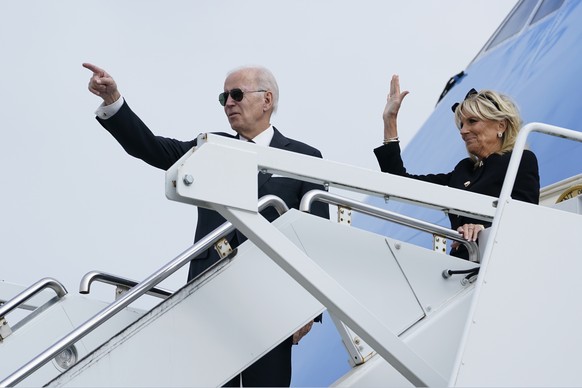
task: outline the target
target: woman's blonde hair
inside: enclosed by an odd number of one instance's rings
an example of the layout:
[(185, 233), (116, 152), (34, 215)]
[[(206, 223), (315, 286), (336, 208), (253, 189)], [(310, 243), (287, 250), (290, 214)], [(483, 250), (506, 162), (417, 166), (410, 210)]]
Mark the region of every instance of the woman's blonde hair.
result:
[(462, 119), (469, 117), (476, 117), (482, 120), (488, 120), (506, 123), (506, 129), (501, 138), (502, 142), (501, 149), (495, 153), (503, 154), (513, 149), (517, 136), (522, 125), (522, 122), (518, 107), (508, 96), (491, 90), (482, 90), (478, 92), (474, 89), (471, 89), (463, 102), (453, 105), (456, 126), (460, 131)]

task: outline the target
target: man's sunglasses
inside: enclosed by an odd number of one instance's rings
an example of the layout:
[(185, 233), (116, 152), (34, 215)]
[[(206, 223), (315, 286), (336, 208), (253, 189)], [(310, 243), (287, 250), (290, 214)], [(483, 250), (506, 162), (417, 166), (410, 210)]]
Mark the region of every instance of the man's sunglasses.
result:
[(240, 88), (236, 88), (229, 91), (225, 92), (219, 94), (219, 101), (222, 106), (225, 106), (228, 98), (230, 96), (234, 101), (238, 102), (242, 101), (245, 93), (267, 92), (267, 90), (263, 90), (249, 91), (243, 92)]
[[(477, 95), (481, 96), (485, 98), (493, 104), (497, 109), (497, 110), (501, 110), (497, 102), (495, 101), (489, 96), (485, 94), (479, 94), (479, 92), (473, 88), (466, 94), (464, 100), (466, 100), (471, 97)], [(451, 108), (454, 114), (459, 104), (461, 103), (457, 102), (453, 104)]]

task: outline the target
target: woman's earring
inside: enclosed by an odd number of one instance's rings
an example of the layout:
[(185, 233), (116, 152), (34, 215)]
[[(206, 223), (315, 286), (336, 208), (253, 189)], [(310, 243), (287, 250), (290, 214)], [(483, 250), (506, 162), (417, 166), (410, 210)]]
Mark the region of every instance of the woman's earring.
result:
[(498, 132), (497, 136), (499, 137), (497, 138), (502, 138), (503, 134), (502, 132)]

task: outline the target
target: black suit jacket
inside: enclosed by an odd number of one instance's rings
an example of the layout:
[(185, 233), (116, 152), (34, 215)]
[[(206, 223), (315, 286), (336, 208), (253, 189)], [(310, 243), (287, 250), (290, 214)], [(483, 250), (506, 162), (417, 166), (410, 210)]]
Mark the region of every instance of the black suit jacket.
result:
[[(127, 153), (155, 167), (166, 170), (188, 151), (197, 144), (197, 140), (183, 141), (154, 135), (135, 113), (130, 108), (125, 101), (120, 110), (107, 120), (97, 119), (102, 126), (114, 136)], [(286, 203), (288, 207), (297, 209), (304, 194), (313, 189), (324, 189), (323, 186), (290, 178), (278, 177), (273, 177), (269, 174), (258, 173), (258, 198), (270, 194), (278, 196)], [(195, 236), (196, 242), (225, 222), (224, 218), (218, 213), (212, 210), (204, 208), (198, 208), (198, 218)], [(317, 149), (298, 141), (286, 138), (274, 127), (274, 134), (270, 146), (276, 148), (322, 158), (321, 154)], [(192, 279), (219, 260), (219, 254), (211, 247), (191, 262), (188, 279)], [(329, 210), (328, 205), (318, 202), (312, 206), (312, 213), (325, 218), (329, 218)], [(234, 248), (247, 239), (238, 230), (229, 234), (227, 238)], [(270, 223), (279, 216), (275, 209), (268, 208), (260, 212)], [(220, 135), (233, 138), (234, 136), (224, 133), (216, 133)]]
[[(469, 158), (465, 158), (458, 163), (452, 172), (439, 174), (417, 175), (408, 174), (403, 164), (399, 145), (396, 141), (374, 149), (375, 154), (382, 171), (393, 174), (438, 184), (495, 197), (499, 197), (512, 152), (501, 154), (492, 154), (484, 160), (482, 164), (475, 166), (475, 162)], [(538, 204), (540, 184), (537, 159), (534, 153), (528, 150), (524, 150), (512, 192), (512, 199)], [(488, 228), (492, 224), (464, 216), (449, 214), (452, 229), (456, 230), (460, 226), (468, 223), (481, 224)], [(458, 252), (450, 252), (456, 256), (461, 257), (468, 256), (465, 246), (461, 246)]]

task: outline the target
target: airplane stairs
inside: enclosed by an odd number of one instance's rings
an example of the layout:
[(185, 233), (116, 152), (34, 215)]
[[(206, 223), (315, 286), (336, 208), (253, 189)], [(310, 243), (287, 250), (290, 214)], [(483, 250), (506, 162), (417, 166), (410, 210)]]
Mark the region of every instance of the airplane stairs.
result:
[[(240, 246), (236, 255), (223, 261), (172, 295), (50, 382), (47, 386), (220, 386), (323, 311), (324, 306), (252, 243), (248, 241)], [(476, 264), (323, 219), (291, 209), (273, 223), (286, 236), (383, 323), (386, 331), (402, 337), (424, 359), (443, 376), (450, 370), (460, 338), (460, 334), (469, 305), (472, 283), (463, 283), (457, 278), (443, 279), (443, 269), (473, 269)], [(381, 373), (386, 384), (411, 385), (401, 374), (384, 362), (380, 369), (371, 369), (372, 374)], [(347, 334), (352, 336), (351, 345), (365, 357), (370, 357), (372, 351), (366, 351), (366, 342), (345, 327)], [(442, 350), (438, 355), (431, 351), (434, 346)], [(26, 378), (20, 385), (27, 386)], [(451, 326), (460, 329), (451, 331)]]
[[(64, 286), (53, 278), (44, 278), (27, 288), (0, 281), (1, 306), (0, 312), (0, 379), (4, 378), (73, 329), (107, 306), (106, 302), (88, 298), (82, 295), (68, 293)], [(40, 386), (55, 377), (77, 360), (88, 354), (116, 333), (139, 318), (145, 311), (130, 307), (125, 309), (88, 336), (66, 348), (54, 359), (39, 369), (24, 382), (23, 386)], [(12, 318), (22, 316), (17, 322)]]
[[(581, 269), (579, 235), (582, 226), (582, 195), (549, 208), (513, 200), (510, 195), (527, 134), (533, 130), (582, 141), (581, 133), (537, 123), (524, 127), (518, 137), (501, 194), (498, 199), (228, 139), (210, 135), (199, 138), (199, 145), (167, 172), (166, 195), (171, 199), (213, 208), (249, 238), (233, 257), (228, 257), (172, 295), (47, 384), (53, 386), (220, 386), (327, 308), (338, 327), (354, 367), (333, 385), (341, 386), (580, 386), (578, 367), (582, 346), (578, 301), (582, 286), (577, 277)], [(470, 249), (479, 264), (308, 214), (309, 204), (312, 198), (351, 209), (411, 226), (429, 233), (437, 226), (391, 214), (387, 211), (322, 192), (302, 198), (301, 211), (290, 209), (271, 224), (257, 212), (255, 178), (257, 169), (263, 173), (283, 173), (344, 188), (394, 198), (458, 214), (469, 214), (494, 223), (480, 237), (479, 250)], [(86, 322), (59, 341), (60, 346), (46, 351), (2, 381), (0, 386), (26, 385), (26, 377), (38, 368), (79, 338), (79, 332), (95, 328)], [(158, 284), (154, 281), (176, 265), (189, 262), (188, 250), (96, 315), (111, 317), (123, 310), (125, 305)], [(237, 157), (240, 169), (225, 178), (226, 151)], [(450, 275), (447, 270), (469, 270), (480, 267), (479, 276)], [(224, 181), (237, 182), (237, 195), (222, 189)], [(198, 243), (209, 248), (217, 236), (209, 236)], [(458, 239), (458, 233), (441, 228), (448, 239)], [(196, 171), (198, 180), (184, 179)]]

